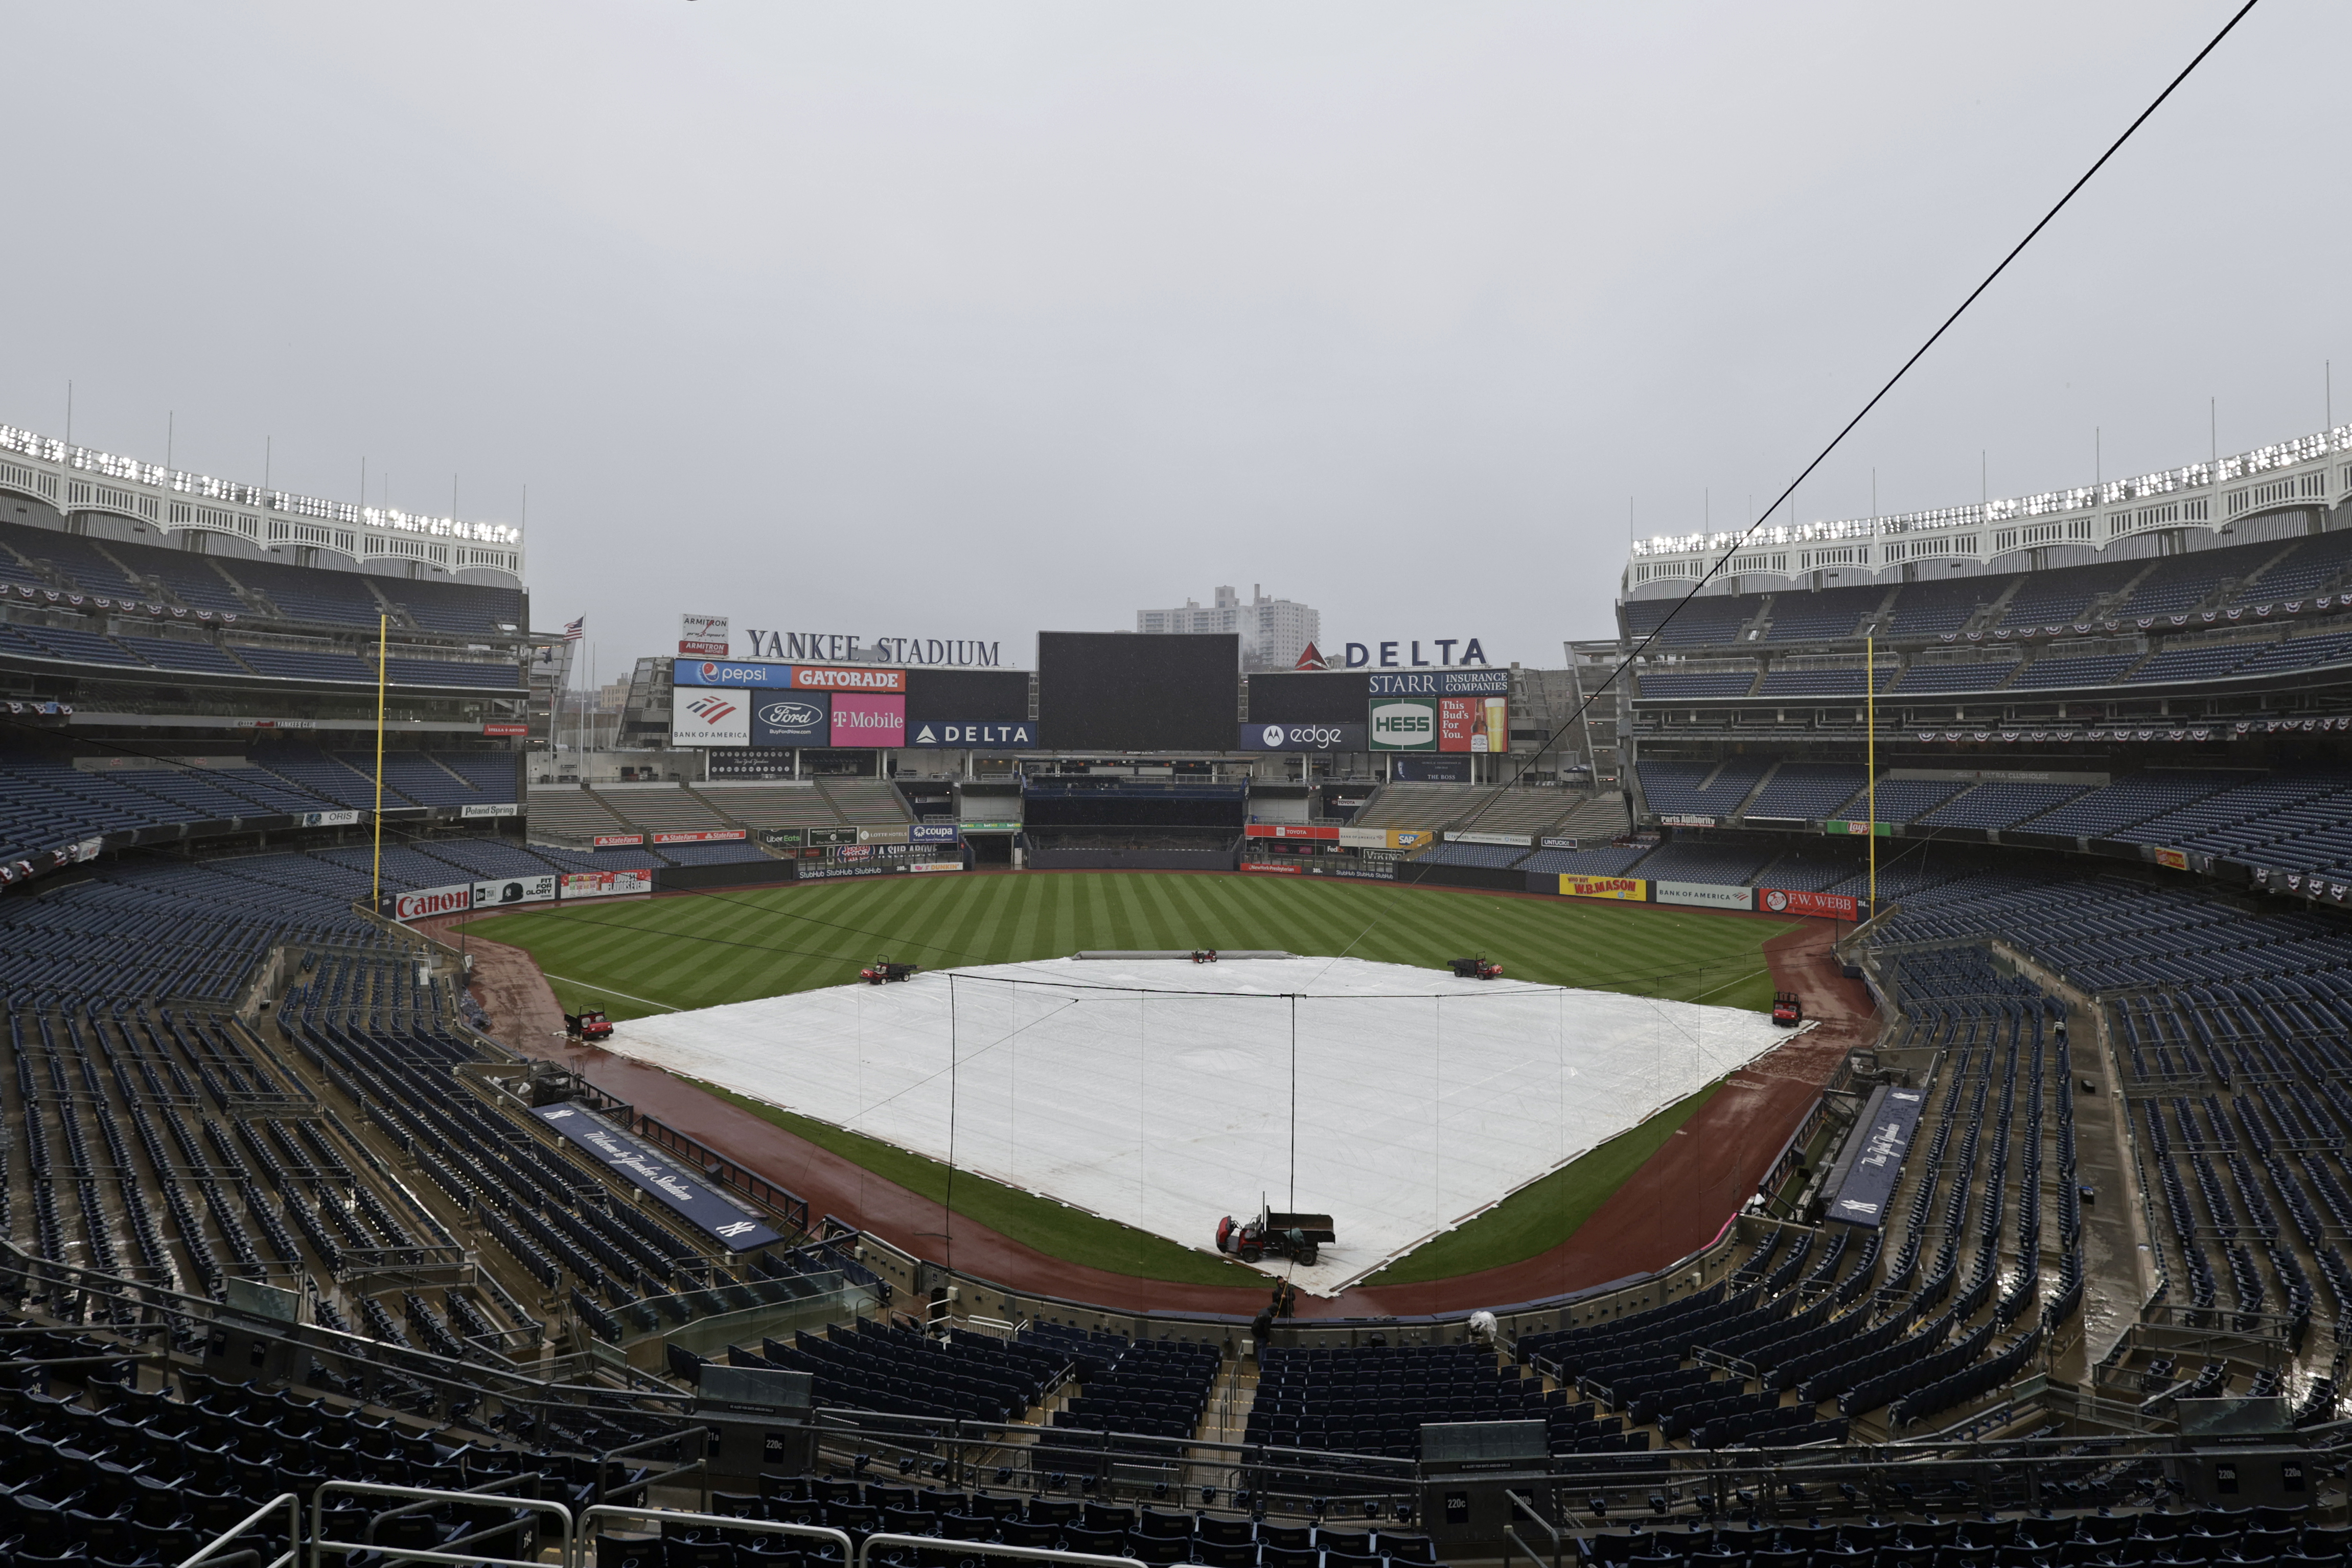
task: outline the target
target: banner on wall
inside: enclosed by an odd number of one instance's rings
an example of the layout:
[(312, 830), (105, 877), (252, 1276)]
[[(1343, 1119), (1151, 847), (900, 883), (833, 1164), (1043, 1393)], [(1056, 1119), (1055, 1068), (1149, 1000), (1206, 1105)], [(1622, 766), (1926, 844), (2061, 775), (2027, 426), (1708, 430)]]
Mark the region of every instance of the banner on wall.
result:
[(1874, 823), (1859, 820), (1832, 820), (1824, 823), (1824, 833), (1830, 836), (1864, 836), (1892, 837), (1892, 825), (1889, 821)]
[(444, 886), (395, 894), (392, 900), (394, 919), (403, 921), (453, 912), (462, 912), (473, 908), (473, 885), (468, 883)]
[(628, 869), (568, 873), (561, 878), (560, 897), (564, 899), (612, 897), (650, 893), (653, 889), (651, 868)]
[(725, 658), (730, 652), (730, 617), (686, 614), (681, 616), (680, 636), (677, 651), (681, 655), (701, 658)]
[(1394, 757), (1391, 763), (1395, 780), (1402, 782), (1468, 783), (1470, 774), (1470, 759), (1466, 756), (1442, 756), (1423, 754)]
[(1748, 910), (1753, 908), (1753, 890), (1745, 885), (1726, 885), (1660, 880), (1653, 883), (1653, 901), (1657, 903), (1701, 908)]
[(1812, 917), (1821, 917), (1851, 921), (1860, 919), (1861, 900), (1853, 896), (1799, 889), (1759, 889), (1756, 895), (1756, 907), (1768, 912)]
[(1508, 699), (1498, 697), (1448, 697), (1437, 699), (1438, 748), (1441, 752), (1479, 753), (1501, 752), (1508, 751)]
[(933, 721), (918, 722), (909, 727), (903, 744), (918, 748), (961, 748), (1000, 747), (1013, 749), (1033, 749), (1039, 745), (1037, 725), (1033, 721)]
[(919, 822), (910, 826), (908, 831), (908, 842), (913, 843), (954, 843), (960, 836), (957, 825), (951, 822)]
[(1343, 826), (1338, 829), (1339, 845), (1347, 847), (1392, 849), (1417, 847), (1431, 837), (1423, 830)]
[(832, 699), (829, 744), (835, 747), (866, 748), (899, 747), (905, 742), (905, 697), (901, 695), (835, 692)]
[(1244, 826), (1245, 837), (1255, 838), (1320, 841), (1337, 843), (1341, 842), (1341, 829), (1335, 826), (1292, 824), (1251, 824)]
[(1367, 749), (1365, 725), (1348, 723), (1246, 721), (1238, 724), (1237, 749), (1246, 751), (1309, 752), (1361, 752)]
[(903, 695), (907, 689), (906, 669), (866, 667), (825, 667), (792, 666), (790, 684), (793, 689), (843, 693), (891, 693)]
[(751, 710), (757, 699), (747, 692), (680, 685), (673, 689), (672, 743), (684, 747), (739, 747), (750, 744), (751, 730)]
[(2190, 868), (2187, 852), (2179, 848), (2158, 847), (2154, 849), (2153, 858), (2157, 864), (2172, 869), (2186, 870)]
[(641, 846), (644, 842), (644, 834), (616, 834), (596, 835), (592, 837), (592, 847), (598, 848)]
[(461, 806), (461, 817), (465, 819), (508, 818), (519, 816), (521, 810), (518, 802), (468, 804)]
[(558, 896), (556, 873), (542, 874), (475, 882), (472, 890), (472, 907), (478, 910), (504, 905), (512, 905), (555, 900)]
[(740, 841), (747, 837), (747, 830), (737, 828), (656, 832), (651, 835), (651, 842), (657, 846), (664, 845), (710, 842)]
[(605, 1166), (698, 1230), (736, 1252), (748, 1252), (784, 1238), (741, 1203), (709, 1185), (705, 1178), (677, 1163), (667, 1153), (579, 1104), (568, 1102), (537, 1109), (532, 1112), (553, 1131), (584, 1150), (593, 1162)]
[(761, 692), (751, 700), (751, 743), (758, 748), (824, 747), (829, 742), (830, 708), (825, 698)]
[(1370, 751), (1437, 751), (1438, 706), (1436, 699), (1398, 699), (1370, 702), (1368, 714), (1368, 744)]
[[(300, 826), (311, 827), (355, 825), (360, 820), (361, 813), (355, 809), (306, 812), (299, 815)], [(474, 808), (467, 806), (467, 811), (469, 816)]]
[(1599, 877), (1576, 874), (1560, 874), (1559, 891), (1562, 896), (1643, 902), (1648, 900), (1649, 885), (1646, 879), (1617, 877)]

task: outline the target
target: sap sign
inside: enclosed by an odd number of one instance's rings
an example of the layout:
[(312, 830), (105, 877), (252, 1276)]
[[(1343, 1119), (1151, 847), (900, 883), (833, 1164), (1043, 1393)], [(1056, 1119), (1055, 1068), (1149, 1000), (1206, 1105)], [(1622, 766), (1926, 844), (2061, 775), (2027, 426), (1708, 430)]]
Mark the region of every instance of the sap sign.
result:
[(1370, 749), (1375, 751), (1435, 751), (1438, 744), (1436, 702), (1430, 700), (1399, 700), (1372, 703), (1370, 710)]
[(1036, 723), (1029, 721), (1011, 722), (926, 721), (908, 723), (903, 744), (909, 747), (1034, 749), (1038, 745)]
[[(1423, 640), (1384, 641), (1372, 645), (1352, 642), (1344, 645), (1346, 668), (1441, 668), (1460, 665), (1485, 666), (1487, 662), (1479, 638), (1429, 638), (1425, 647), (1433, 657), (1424, 657)], [(1462, 651), (1458, 659), (1454, 653), (1458, 647)]]
[(1281, 723), (1244, 723), (1239, 726), (1237, 750), (1296, 752), (1360, 752), (1366, 749), (1366, 727), (1360, 724), (1303, 722)]
[(762, 694), (752, 699), (752, 744), (764, 747), (783, 746), (824, 746), (829, 741), (830, 706), (824, 698), (775, 697)]

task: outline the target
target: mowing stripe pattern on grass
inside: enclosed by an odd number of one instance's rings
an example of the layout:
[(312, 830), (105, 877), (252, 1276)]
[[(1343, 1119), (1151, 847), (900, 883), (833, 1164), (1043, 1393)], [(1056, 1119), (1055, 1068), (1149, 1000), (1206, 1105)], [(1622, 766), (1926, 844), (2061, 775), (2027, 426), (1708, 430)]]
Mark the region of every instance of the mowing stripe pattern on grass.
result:
[[(1602, 904), (1316, 880), (1192, 874), (1097, 872), (891, 879), (734, 891), (497, 916), (467, 923), (469, 933), (527, 949), (572, 1012), (584, 1001), (620, 1020), (851, 983), (878, 954), (934, 969), (1055, 957), (1087, 949), (1266, 948), (1442, 968), (1448, 958), (1483, 952), (1515, 979), (1764, 1010), (1773, 990), (1761, 945), (1792, 922)], [(1671, 1109), (1390, 1266), (1380, 1283), (1446, 1278), (1536, 1257), (1566, 1238), (1704, 1100), (1703, 1094)], [(954, 1210), (1045, 1255), (1147, 1278), (1205, 1282), (1231, 1279), (1220, 1262), (1109, 1221), (958, 1173)], [(740, 1100), (755, 1111), (910, 1190), (936, 1196), (946, 1192), (944, 1167), (907, 1152)]]

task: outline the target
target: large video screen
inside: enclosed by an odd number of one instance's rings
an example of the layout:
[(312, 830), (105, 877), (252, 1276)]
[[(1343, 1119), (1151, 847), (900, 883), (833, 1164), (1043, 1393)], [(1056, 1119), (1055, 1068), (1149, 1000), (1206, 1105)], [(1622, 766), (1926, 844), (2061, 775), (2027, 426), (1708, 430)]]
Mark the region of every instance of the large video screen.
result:
[(992, 669), (974, 670), (919, 668), (908, 669), (906, 718), (910, 723), (986, 724), (1017, 723), (1028, 720), (1029, 674), (1025, 671)]
[(1250, 721), (1255, 723), (1283, 722), (1363, 724), (1368, 694), (1367, 679), (1362, 672), (1269, 672), (1251, 675), (1248, 683)]
[(1133, 752), (1229, 751), (1234, 742), (1238, 692), (1239, 639), (1234, 634), (1173, 635), (1039, 632), (1038, 713), (1040, 732), (1054, 748)]

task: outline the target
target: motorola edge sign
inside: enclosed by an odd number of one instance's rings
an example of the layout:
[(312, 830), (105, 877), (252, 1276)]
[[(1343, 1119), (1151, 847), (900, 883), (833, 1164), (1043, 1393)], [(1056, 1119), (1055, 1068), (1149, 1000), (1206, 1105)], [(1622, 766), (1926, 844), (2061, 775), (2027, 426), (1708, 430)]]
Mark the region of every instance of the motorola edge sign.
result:
[(1312, 722), (1242, 722), (1238, 727), (1237, 750), (1299, 752), (1360, 752), (1366, 750), (1366, 728), (1363, 724)]

